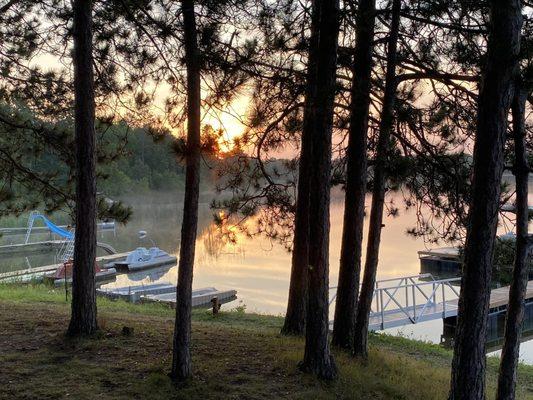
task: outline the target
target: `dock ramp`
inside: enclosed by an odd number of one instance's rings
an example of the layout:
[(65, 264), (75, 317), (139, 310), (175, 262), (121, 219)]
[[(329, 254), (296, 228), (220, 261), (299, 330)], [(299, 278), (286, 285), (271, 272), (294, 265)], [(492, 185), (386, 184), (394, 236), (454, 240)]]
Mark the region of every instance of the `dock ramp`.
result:
[[(433, 320), (454, 317), (458, 316), (458, 302), (460, 290), (461, 278), (435, 279), (430, 273), (383, 280), (377, 282), (374, 291), (369, 323), (369, 330), (381, 330)], [(505, 312), (509, 297), (509, 285), (491, 290), (489, 314)], [(527, 291), (526, 299), (533, 299), (533, 281), (529, 281)], [(332, 295), (331, 304), (336, 296)]]

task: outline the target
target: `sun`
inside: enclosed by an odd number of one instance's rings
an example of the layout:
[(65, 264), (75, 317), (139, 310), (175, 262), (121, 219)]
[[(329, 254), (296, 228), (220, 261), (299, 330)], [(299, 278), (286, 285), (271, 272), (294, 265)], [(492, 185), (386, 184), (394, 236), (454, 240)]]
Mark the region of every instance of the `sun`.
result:
[(203, 126), (210, 125), (214, 131), (220, 132), (220, 135), (218, 139), (218, 144), (220, 152), (225, 153), (231, 152), (235, 146), (235, 140), (243, 135), (245, 129), (244, 125), (231, 116), (223, 114), (217, 116), (210, 116), (204, 119)]
[(240, 97), (235, 100), (223, 110), (208, 110), (204, 112), (203, 121), (202, 120), (203, 125), (209, 125), (216, 131), (222, 132), (218, 142), (221, 153), (228, 153), (234, 150), (236, 138), (242, 137), (246, 129), (245, 120), (246, 112), (248, 107), (249, 97)]

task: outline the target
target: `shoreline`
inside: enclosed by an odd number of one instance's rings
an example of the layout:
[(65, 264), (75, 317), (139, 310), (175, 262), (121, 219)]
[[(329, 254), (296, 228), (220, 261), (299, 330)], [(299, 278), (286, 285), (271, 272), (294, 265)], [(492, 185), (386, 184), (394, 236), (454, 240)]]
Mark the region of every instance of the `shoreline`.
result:
[[(229, 311), (226, 306), (217, 317), (205, 310), (193, 311), (193, 363), (196, 376), (188, 386), (177, 391), (170, 384), (166, 374), (170, 364), (174, 310), (157, 304), (135, 304), (98, 298), (100, 332), (93, 337), (77, 340), (67, 339), (64, 335), (70, 311), (70, 303), (65, 301), (65, 291), (41, 285), (3, 285), (0, 289), (0, 358), (5, 374), (0, 375), (0, 384), (7, 389), (3, 394), (12, 399), (23, 398), (29, 394), (35, 397), (64, 397), (68, 394), (80, 399), (97, 397), (106, 399), (135, 398), (162, 399), (172, 397), (197, 399), (236, 398), (313, 398), (320, 399), (347, 398), (354, 399), (379, 398), (444, 399), (447, 395), (452, 352), (437, 345), (384, 334), (371, 334), (370, 360), (365, 364), (340, 351), (333, 351), (341, 374), (337, 382), (325, 385), (298, 371), (297, 364), (303, 353), (303, 339), (279, 335), (283, 317), (248, 313), (241, 306)], [(533, 399), (533, 367), (521, 364), (519, 368), (519, 382), (517, 398)], [(487, 392), (493, 394), (499, 359), (488, 356)], [(133, 328), (133, 335), (121, 334), (124, 326)]]

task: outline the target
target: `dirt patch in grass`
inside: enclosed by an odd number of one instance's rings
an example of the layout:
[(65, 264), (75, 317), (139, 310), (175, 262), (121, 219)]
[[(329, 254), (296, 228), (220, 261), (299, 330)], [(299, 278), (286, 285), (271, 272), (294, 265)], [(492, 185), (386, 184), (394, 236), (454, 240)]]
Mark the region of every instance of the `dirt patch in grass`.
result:
[[(125, 311), (118, 305), (116, 310), (106, 302), (99, 310), (101, 332), (93, 337), (81, 339), (71, 339), (64, 336), (69, 316), (69, 305), (49, 302), (31, 302), (0, 300), (0, 399), (7, 399), (193, 399), (445, 399), (447, 393), (449, 377), (449, 353), (436, 351), (424, 359), (425, 350), (402, 352), (402, 344), (393, 340), (374, 339), (369, 362), (365, 365), (342, 353), (335, 354), (341, 375), (335, 383), (325, 383), (298, 372), (297, 365), (303, 351), (303, 340), (278, 336), (278, 319), (262, 316), (222, 314), (217, 320), (206, 314), (197, 315), (193, 324), (193, 344), (194, 380), (180, 388), (174, 388), (167, 376), (171, 358), (173, 320), (171, 311), (150, 315)], [(527, 373), (522, 379), (518, 398), (533, 398), (532, 374)], [(495, 371), (492, 366), (488, 388), (493, 393)], [(133, 327), (133, 335), (122, 335), (123, 326)]]

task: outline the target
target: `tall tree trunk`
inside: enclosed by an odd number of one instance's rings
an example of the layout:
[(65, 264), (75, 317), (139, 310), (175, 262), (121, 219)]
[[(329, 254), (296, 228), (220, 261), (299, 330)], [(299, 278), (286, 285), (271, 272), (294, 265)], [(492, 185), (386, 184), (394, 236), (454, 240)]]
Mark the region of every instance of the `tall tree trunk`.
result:
[(296, 208), (292, 258), (291, 262), (292, 264), (287, 309), (281, 333), (285, 335), (303, 335), (305, 330), (305, 325), (307, 298), (307, 279), (308, 257), (309, 229), (309, 167), (304, 158), (309, 156), (303, 154), (308, 151), (304, 147), (304, 140), (302, 137), (302, 144), (299, 167), (298, 194)]
[(329, 312), (329, 223), (332, 126), (336, 76), (336, 65), (339, 25), (339, 0), (314, 0), (313, 5), (313, 17), (318, 22), (313, 24), (317, 33), (309, 51), (313, 60), (317, 60), (316, 75), (311, 81), (312, 86), (307, 89), (306, 114), (308, 120), (304, 122), (304, 135), (312, 138), (312, 162), (313, 168), (308, 171), (310, 175), (310, 189), (309, 216), (310, 236), (308, 278), (308, 303), (306, 323), (306, 336), (304, 358), (301, 364), (301, 370), (315, 374), (322, 379), (332, 379), (336, 377), (336, 367), (330, 351), (328, 338), (329, 328), (328, 316)]
[(287, 311), (281, 333), (288, 335), (303, 335), (305, 331), (305, 322), (306, 318), (308, 274), (309, 230), (310, 172), (313, 143), (314, 107), (318, 84), (318, 52), (311, 50), (319, 47), (319, 33), (320, 13), (313, 7), (311, 26), (311, 35), (309, 43), (309, 52), (307, 66), (306, 97), (304, 111), (304, 125), (302, 133), (300, 155), (294, 232), (291, 273)]
[[(304, 122), (305, 126), (302, 133), (297, 194), (291, 271), (289, 293), (287, 309), (281, 333), (287, 335), (303, 335), (305, 331), (305, 326), (307, 299), (307, 281), (309, 234), (309, 210), (310, 178), (312, 143), (311, 131), (308, 126), (312, 118), (309, 114), (311, 107), (306, 106)], [(308, 103), (310, 98), (310, 88), (313, 88), (313, 96), (316, 89), (316, 71), (317, 61), (314, 54), (310, 54), (308, 62), (307, 84), (308, 90), (306, 98)], [(315, 43), (318, 37), (314, 32), (310, 42)]]
[(193, 376), (190, 350), (191, 336), (191, 316), (193, 271), (198, 218), (198, 208), (200, 173), (200, 117), (201, 109), (200, 70), (194, 4), (194, 0), (182, 0), (182, 6), (184, 30), (185, 58), (187, 74), (187, 143), (186, 166), (186, 178), (178, 271), (178, 276), (176, 300), (176, 314), (173, 345), (174, 343), (171, 377), (174, 381), (183, 381)]
[(309, 182), (310, 159), (312, 148), (312, 144), (309, 138), (302, 135), (300, 158), (299, 166), (298, 191), (296, 206), (292, 259), (291, 260), (292, 264), (287, 309), (281, 333), (287, 335), (303, 335), (305, 329), (305, 325), (307, 298), (307, 279), (308, 257), (309, 235)]
[(497, 228), (501, 181), (504, 162), (503, 154), (507, 125), (507, 119), (512, 97), (512, 82), (517, 68), (520, 44), (520, 33), (522, 20), (520, 0), (492, 0), (490, 4), (491, 12), (491, 21), (487, 48), (488, 54), (479, 96), (476, 137), (474, 152), (474, 165), (471, 202), (459, 305), (459, 309), (452, 366), (450, 399), (485, 399), (485, 370), (486, 362), (485, 349), (494, 243)]
[(352, 69), (351, 106), (350, 125), (347, 152), (347, 172), (345, 190), (345, 201), (341, 250), (338, 284), (332, 336), (332, 345), (344, 348), (352, 348), (359, 284), (364, 218), (364, 212), (367, 177), (367, 140), (371, 82), (372, 62), (375, 20), (375, 0), (361, 0), (359, 4), (356, 25), (356, 44)]
[(516, 186), (516, 250), (513, 273), (509, 296), (505, 325), (504, 341), (499, 372), (497, 395), (497, 400), (511, 400), (515, 398), (516, 377), (520, 343), (520, 338), (524, 314), (524, 302), (528, 280), (528, 268), (527, 264), (529, 252), (528, 237), (529, 208), (528, 203), (528, 183), (529, 169), (527, 151), (525, 143), (525, 118), (526, 92), (516, 87), (512, 107), (514, 143), (515, 147), (515, 158), (514, 171)]
[(93, 65), (92, 46), (92, 1), (73, 0), (73, 7), (74, 18), (73, 23), (74, 51), (73, 59), (74, 69), (75, 116), (76, 191), (75, 234), (72, 294), (72, 312), (68, 331), (68, 335), (92, 334), (98, 329), (95, 284), (96, 232), (96, 146), (94, 121), (95, 113)]
[(381, 236), (386, 182), (386, 167), (390, 143), (390, 139), (393, 122), (394, 105), (396, 97), (397, 83), (396, 73), (397, 55), (397, 47), (401, 7), (401, 0), (393, 0), (391, 27), (388, 40), (387, 65), (385, 86), (378, 141), (375, 160), (373, 190), (369, 226), (364, 276), (357, 308), (354, 338), (354, 355), (365, 358), (368, 354), (368, 331), (369, 317), (374, 290), (379, 257), (379, 252)]

